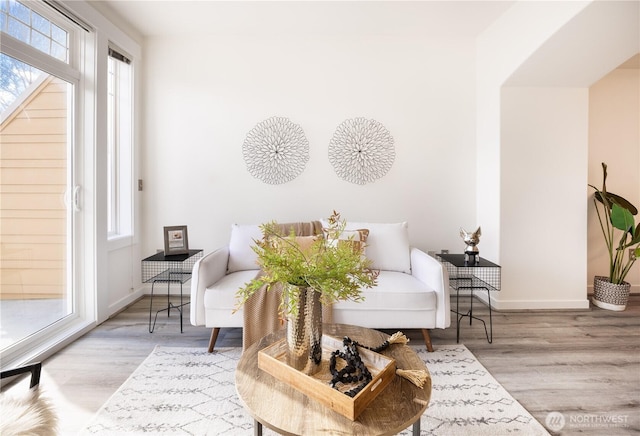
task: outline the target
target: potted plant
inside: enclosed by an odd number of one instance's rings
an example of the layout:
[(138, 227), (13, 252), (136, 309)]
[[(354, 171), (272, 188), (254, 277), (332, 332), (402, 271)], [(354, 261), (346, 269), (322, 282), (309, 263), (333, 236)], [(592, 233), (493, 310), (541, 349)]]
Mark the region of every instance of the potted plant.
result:
[(627, 200), (620, 196), (607, 191), (606, 185), (607, 173), (607, 164), (602, 162), (603, 174), (603, 180), (601, 190), (590, 184), (594, 191), (594, 203), (609, 256), (609, 276), (596, 276), (594, 280), (594, 292), (593, 301), (594, 305), (605, 309), (621, 311), (625, 310), (630, 290), (630, 284), (625, 279), (635, 261), (640, 255), (640, 223), (635, 227), (634, 217), (637, 213), (637, 208)]
[(374, 286), (377, 282), (377, 272), (370, 268), (371, 262), (363, 255), (364, 241), (345, 236), (346, 221), (342, 220), (336, 211), (328, 219), (328, 227), (323, 229), (323, 235), (312, 237), (297, 237), (292, 230), (289, 234), (283, 234), (278, 224), (274, 222), (260, 225), (264, 237), (252, 248), (257, 254), (262, 273), (237, 291), (239, 305), (243, 304), (256, 292), (264, 287), (268, 292), (275, 286), (282, 290), (280, 309), (282, 315), (287, 318), (288, 364), (308, 374), (315, 372), (320, 364), (322, 328), (322, 305), (329, 305), (341, 300), (363, 301), (362, 289)]

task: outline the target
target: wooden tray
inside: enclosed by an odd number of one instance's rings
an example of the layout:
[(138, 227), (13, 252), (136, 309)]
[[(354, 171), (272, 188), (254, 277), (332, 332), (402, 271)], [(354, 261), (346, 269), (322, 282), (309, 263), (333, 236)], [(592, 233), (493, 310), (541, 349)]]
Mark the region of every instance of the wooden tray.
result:
[(364, 348), (358, 347), (361, 358), (371, 373), (373, 378), (355, 397), (350, 397), (338, 390), (331, 387), (330, 382), (332, 377), (329, 370), (329, 360), (332, 352), (336, 350), (343, 350), (342, 340), (323, 334), (322, 341), (322, 359), (320, 370), (312, 376), (307, 375), (289, 366), (286, 362), (286, 354), (287, 348), (286, 339), (280, 340), (258, 352), (258, 367), (278, 379), (290, 385), (310, 398), (315, 400), (338, 413), (352, 420), (356, 420), (359, 415), (395, 377), (396, 365), (394, 359)]

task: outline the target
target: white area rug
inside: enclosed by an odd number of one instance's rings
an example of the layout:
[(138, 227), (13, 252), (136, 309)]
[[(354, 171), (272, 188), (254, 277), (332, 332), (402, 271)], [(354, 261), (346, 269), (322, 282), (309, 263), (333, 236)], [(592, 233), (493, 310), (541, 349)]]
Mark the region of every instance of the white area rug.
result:
[[(81, 434), (115, 435), (130, 434), (203, 435), (253, 435), (253, 420), (245, 411), (236, 393), (234, 382), (234, 371), (241, 353), (241, 348), (222, 348), (211, 354), (202, 349), (164, 347), (158, 346), (100, 410)], [(465, 346), (461, 345), (438, 346), (434, 353), (428, 353), (425, 348), (414, 348), (425, 362), (432, 376), (432, 393), (429, 407), (421, 419), (421, 435), (545, 435), (549, 434), (488, 372)], [(400, 434), (411, 435), (411, 427)], [(265, 427), (264, 434), (274, 434)]]

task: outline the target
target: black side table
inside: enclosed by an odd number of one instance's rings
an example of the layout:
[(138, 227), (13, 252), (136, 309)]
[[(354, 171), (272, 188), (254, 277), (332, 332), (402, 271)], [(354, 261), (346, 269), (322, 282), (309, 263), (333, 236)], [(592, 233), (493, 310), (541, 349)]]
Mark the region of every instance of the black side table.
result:
[[(456, 325), (457, 331), (457, 342), (459, 342), (460, 332), (460, 321), (465, 317), (469, 317), (469, 323), (472, 324), (472, 320), (475, 319), (483, 323), (488, 342), (492, 344), (492, 322), (491, 291), (499, 291), (501, 286), (501, 267), (498, 265), (480, 257), (479, 262), (465, 262), (465, 254), (438, 254), (436, 255), (447, 269), (449, 276), (450, 285), (456, 292), (456, 309), (451, 311), (457, 315)], [(487, 330), (486, 322), (482, 319), (473, 315), (473, 304), (474, 294), (474, 290), (482, 290), (486, 290), (488, 299), (489, 317), (489, 330)], [(459, 311), (459, 304), (460, 290), (470, 290), (470, 309), (465, 313)]]
[[(142, 260), (142, 281), (145, 283), (152, 283), (150, 308), (149, 313), (149, 333), (153, 333), (156, 323), (158, 314), (163, 311), (166, 311), (169, 318), (172, 308), (178, 310), (180, 318), (180, 331), (183, 332), (183, 318), (182, 307), (190, 303), (183, 303), (183, 284), (191, 279), (192, 270), (195, 262), (203, 256), (203, 250), (199, 249), (189, 250), (189, 253), (165, 256), (163, 251)], [(152, 315), (154, 288), (156, 283), (167, 283), (167, 307), (156, 311), (155, 317), (152, 325)], [(180, 283), (180, 305), (174, 305), (170, 300), (170, 287), (171, 283)]]

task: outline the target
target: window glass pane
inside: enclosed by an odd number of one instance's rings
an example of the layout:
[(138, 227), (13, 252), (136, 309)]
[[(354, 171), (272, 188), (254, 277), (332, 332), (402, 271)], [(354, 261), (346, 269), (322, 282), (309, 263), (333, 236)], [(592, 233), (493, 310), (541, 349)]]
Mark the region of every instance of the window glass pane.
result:
[(10, 18), (9, 20), (8, 33), (15, 38), (19, 40), (28, 44), (30, 43), (29, 32), (30, 34), (30, 29), (24, 24), (18, 21), (14, 18)]
[(117, 220), (116, 183), (117, 178), (115, 173), (116, 169), (115, 160), (115, 83), (115, 73), (116, 61), (110, 57), (108, 59), (108, 83), (107, 130), (107, 188), (108, 212), (107, 217), (108, 221), (107, 226), (109, 235), (116, 235), (118, 232)]
[(132, 137), (133, 121), (132, 110), (132, 67), (128, 64), (110, 56), (108, 62), (108, 159), (107, 163), (108, 191), (108, 225), (109, 237), (133, 235), (133, 187), (132, 154), (133, 146)]
[(3, 54), (0, 57), (0, 112), (4, 113), (16, 100), (25, 98), (24, 94), (33, 82), (39, 79), (42, 73), (41, 71), (31, 66)]
[(54, 24), (52, 24), (51, 35), (53, 40), (61, 45), (65, 47), (67, 47), (67, 32), (63, 30)]
[(51, 23), (39, 14), (32, 12), (32, 27), (44, 35), (49, 36), (51, 32)]
[(51, 48), (51, 56), (62, 61), (66, 61), (67, 57), (67, 52), (66, 48), (54, 42), (53, 41)]
[(32, 35), (31, 45), (35, 48), (50, 55), (50, 39), (37, 31), (33, 30)]
[(29, 15), (30, 17), (30, 9), (18, 2), (14, 0), (9, 0), (9, 12), (12, 16), (17, 18), (24, 23), (29, 24), (30, 22)]
[[(70, 247), (71, 209), (64, 199), (70, 188), (69, 183), (71, 135), (69, 128), (71, 124), (73, 85), (4, 54), (0, 53), (2, 72), (0, 95), (12, 95), (14, 103), (9, 109), (11, 115), (0, 127), (2, 176), (0, 180), (0, 202), (2, 209), (0, 220), (0, 239), (2, 243), (2, 261), (0, 267), (0, 351), (14, 346), (72, 313), (72, 283), (69, 279), (72, 257)], [(28, 85), (36, 76), (38, 81)]]
[(6, 24), (7, 26), (7, 19), (5, 14), (0, 13), (0, 31), (7, 32), (7, 29)]

